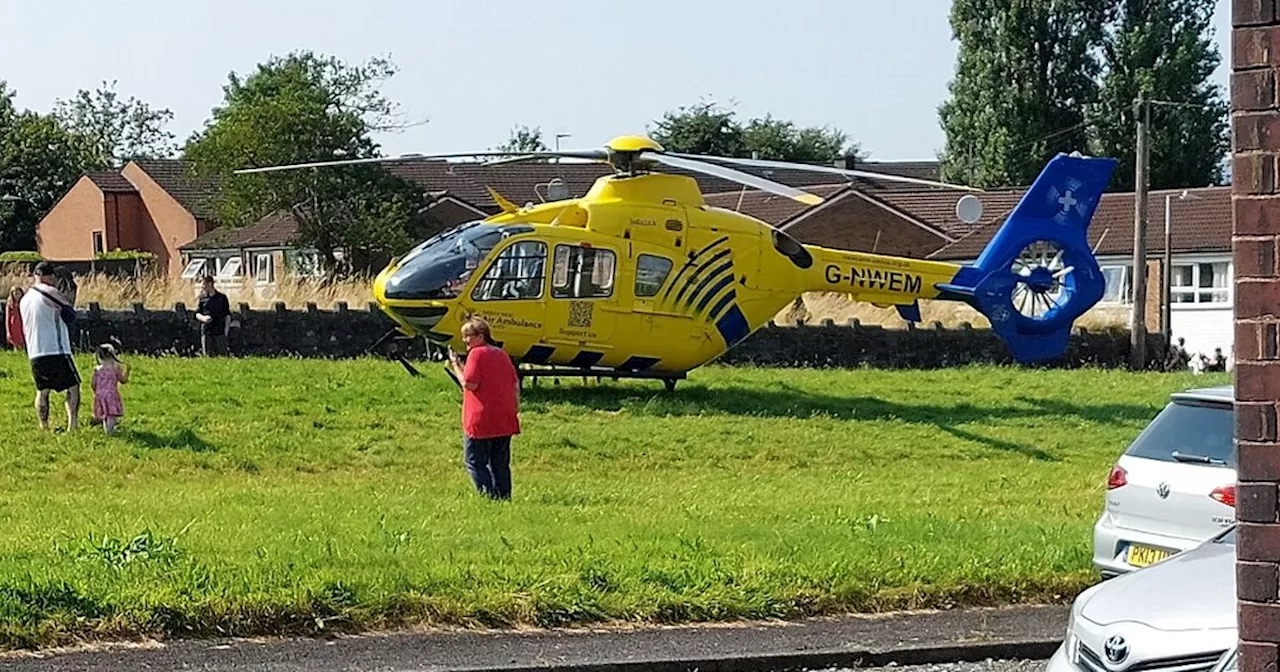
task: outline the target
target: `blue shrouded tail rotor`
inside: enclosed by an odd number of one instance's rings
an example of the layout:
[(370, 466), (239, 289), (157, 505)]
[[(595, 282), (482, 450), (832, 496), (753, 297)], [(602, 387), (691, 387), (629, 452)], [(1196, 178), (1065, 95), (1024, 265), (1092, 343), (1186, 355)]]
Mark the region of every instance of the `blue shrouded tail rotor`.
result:
[(967, 302), (989, 319), (995, 332), (1007, 343), (1016, 361), (1029, 362), (1062, 356), (1066, 349), (1073, 322), (1103, 298), (1106, 283), (1087, 241), (1088, 226), (1117, 163), (1116, 159), (1059, 154), (1047, 165), (974, 264), (962, 268), (949, 284), (939, 285), (943, 297)]

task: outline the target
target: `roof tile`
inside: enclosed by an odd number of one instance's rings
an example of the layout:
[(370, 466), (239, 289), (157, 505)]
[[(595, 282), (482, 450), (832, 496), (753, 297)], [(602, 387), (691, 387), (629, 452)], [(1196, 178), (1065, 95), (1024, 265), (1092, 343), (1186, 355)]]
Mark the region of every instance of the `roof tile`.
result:
[(212, 221), (218, 221), (213, 203), (220, 191), (220, 180), (216, 178), (198, 178), (189, 173), (187, 162), (174, 159), (146, 159), (133, 162), (147, 174), (195, 217)]
[(87, 172), (86, 175), (99, 189), (105, 193), (137, 193), (136, 187), (118, 171)]
[(292, 244), (298, 229), (297, 222), (289, 212), (278, 211), (263, 218), (251, 225), (242, 228), (220, 227), (211, 231), (179, 249), (188, 250), (239, 249), (250, 248), (286, 247)]
[[(706, 195), (705, 200), (708, 205), (735, 211), (757, 218), (771, 225), (777, 226), (807, 210), (809, 207), (790, 198), (756, 190), (738, 190), (740, 191)], [(848, 187), (842, 183), (835, 185), (821, 185), (804, 187), (806, 191), (830, 200)]]
[[(1194, 200), (1177, 200), (1183, 189), (1154, 191), (1149, 193), (1147, 249), (1148, 253), (1162, 253), (1164, 249), (1163, 228), (1166, 196), (1172, 196), (1171, 247), (1174, 253), (1211, 252), (1229, 252), (1232, 248), (1232, 212), (1230, 187), (1209, 187), (1188, 190)], [(1109, 193), (1102, 196), (1089, 228), (1088, 240), (1098, 256), (1129, 254), (1133, 252), (1133, 227), (1135, 194), (1131, 193)], [(930, 258), (946, 260), (961, 260), (976, 259), (1004, 221), (1009, 211), (1004, 211), (998, 218), (985, 221), (983, 225), (959, 240), (935, 252)]]

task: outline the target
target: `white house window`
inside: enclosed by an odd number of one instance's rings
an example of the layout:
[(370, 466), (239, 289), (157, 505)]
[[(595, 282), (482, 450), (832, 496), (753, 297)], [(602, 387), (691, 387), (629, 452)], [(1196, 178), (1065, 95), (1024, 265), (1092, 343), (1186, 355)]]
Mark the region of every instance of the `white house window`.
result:
[(181, 278), (189, 280), (197, 277), (203, 274), (207, 260), (203, 258), (191, 259), (181, 275)]
[(1171, 276), (1171, 303), (1196, 304), (1230, 304), (1228, 261), (1173, 265)]
[(259, 283), (268, 284), (274, 281), (274, 270), (271, 254), (258, 254), (254, 256), (254, 272), (255, 280)]
[(1130, 266), (1103, 266), (1101, 270), (1105, 281), (1104, 297), (1100, 301), (1104, 303), (1127, 304), (1131, 303), (1131, 287), (1132, 275)]
[(103, 254), (105, 250), (104, 234), (100, 231), (94, 231), (92, 234), (92, 239), (93, 249), (95, 256)]
[(219, 260), (218, 269), (216, 280), (232, 280), (240, 277), (243, 269), (243, 263), (241, 257), (234, 257), (224, 260)]

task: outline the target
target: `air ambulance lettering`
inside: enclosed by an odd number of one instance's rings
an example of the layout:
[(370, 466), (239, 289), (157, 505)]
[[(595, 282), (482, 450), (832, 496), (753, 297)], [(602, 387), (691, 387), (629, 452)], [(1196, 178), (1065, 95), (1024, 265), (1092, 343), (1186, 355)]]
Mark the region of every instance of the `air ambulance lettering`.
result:
[(874, 268), (864, 268), (850, 267), (847, 273), (837, 265), (832, 264), (825, 267), (825, 280), (832, 285), (844, 283), (854, 287), (867, 289), (918, 294), (922, 291), (923, 282), (919, 275), (897, 271)]

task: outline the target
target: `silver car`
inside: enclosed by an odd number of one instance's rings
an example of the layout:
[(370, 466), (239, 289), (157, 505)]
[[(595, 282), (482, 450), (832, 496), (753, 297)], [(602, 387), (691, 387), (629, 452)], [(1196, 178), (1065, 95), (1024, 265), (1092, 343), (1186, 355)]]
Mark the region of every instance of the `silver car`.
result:
[(1073, 604), (1066, 638), (1047, 665), (1046, 672), (1236, 672), (1235, 649), (1237, 642), (1235, 531), (1234, 527), (1209, 541), (1145, 569), (1098, 584), (1084, 591)]
[(1187, 391), (1172, 395), (1169, 403), (1135, 439), (1113, 467), (1108, 478), (1104, 509), (1094, 528), (1093, 553), (1095, 567), (1105, 579), (1152, 564), (1193, 547), (1235, 523), (1236, 458), (1234, 448), (1233, 388), (1229, 385)]

